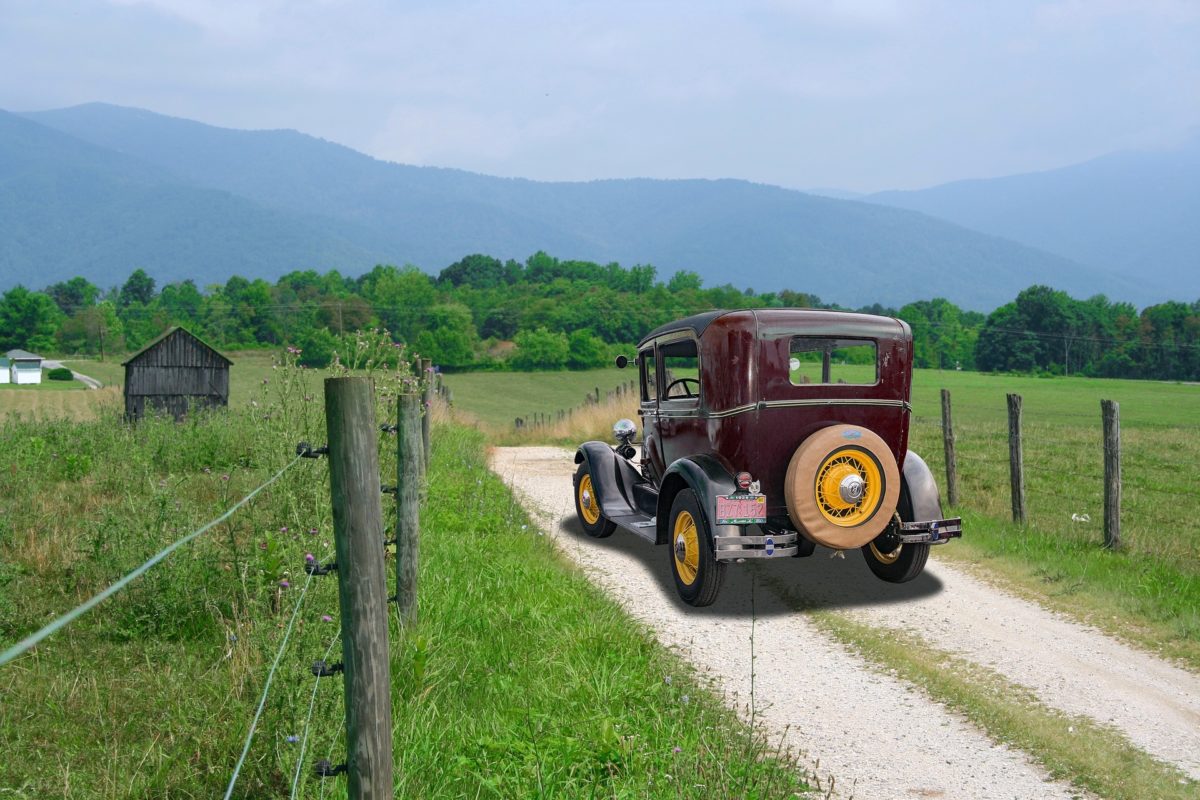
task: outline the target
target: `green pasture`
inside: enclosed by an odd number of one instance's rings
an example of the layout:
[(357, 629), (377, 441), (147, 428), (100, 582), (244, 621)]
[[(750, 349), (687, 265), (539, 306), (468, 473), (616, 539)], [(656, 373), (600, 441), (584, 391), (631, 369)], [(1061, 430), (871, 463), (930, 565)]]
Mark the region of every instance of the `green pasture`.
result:
[(614, 367), (596, 370), (524, 373), (510, 372), (467, 373), (446, 375), (446, 385), (452, 390), (455, 408), (490, 426), (512, 426), (516, 417), (528, 418), (535, 413), (553, 414), (558, 411), (583, 405), (586, 395), (599, 388), (602, 396), (622, 383), (635, 379), (637, 375), (635, 368), (619, 369)]

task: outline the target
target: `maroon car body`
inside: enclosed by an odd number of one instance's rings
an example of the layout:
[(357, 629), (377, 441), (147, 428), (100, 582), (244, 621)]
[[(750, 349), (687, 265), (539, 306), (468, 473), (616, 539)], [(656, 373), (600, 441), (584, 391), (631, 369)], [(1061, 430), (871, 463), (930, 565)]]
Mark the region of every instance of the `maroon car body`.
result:
[[(923, 460), (908, 451), (913, 336), (906, 322), (888, 317), (810, 309), (758, 309), (698, 314), (659, 327), (642, 339), (637, 354), (643, 439), (639, 460), (630, 442), (632, 425), (621, 426), (619, 447), (588, 441), (577, 451), (576, 504), (586, 533), (604, 537), (620, 527), (657, 543), (673, 543), (677, 587), (686, 601), (702, 606), (715, 598), (724, 563), (752, 558), (811, 554), (817, 543), (841, 549), (861, 546), (873, 571), (887, 581), (911, 580), (923, 568), (928, 546), (961, 535), (961, 520), (942, 520), (937, 487)], [(751, 524), (725, 524), (717, 504), (752, 495), (766, 512)], [(813, 492), (824, 499), (821, 514), (810, 513)], [(864, 491), (873, 505), (860, 514)], [(844, 524), (836, 516), (842, 512), (852, 519)]]

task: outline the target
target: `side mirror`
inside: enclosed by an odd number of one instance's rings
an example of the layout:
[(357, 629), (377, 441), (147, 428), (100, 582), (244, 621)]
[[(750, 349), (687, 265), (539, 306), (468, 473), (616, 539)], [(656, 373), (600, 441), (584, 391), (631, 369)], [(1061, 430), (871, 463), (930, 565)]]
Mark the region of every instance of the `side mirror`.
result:
[(615, 363), (617, 368), (622, 369), (626, 368), (631, 362), (631, 361), (627, 356), (623, 355), (616, 356)]

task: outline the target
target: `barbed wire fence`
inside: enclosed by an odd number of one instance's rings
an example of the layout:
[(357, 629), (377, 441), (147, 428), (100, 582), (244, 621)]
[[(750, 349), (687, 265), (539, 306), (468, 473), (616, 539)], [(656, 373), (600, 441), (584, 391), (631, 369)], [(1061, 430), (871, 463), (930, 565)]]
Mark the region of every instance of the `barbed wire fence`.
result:
[[(339, 377), (325, 380), (326, 421), (329, 444), (318, 448), (300, 441), (292, 460), (217, 516), (169, 545), (101, 591), (1, 652), (0, 668), (10, 664), (137, 580), (173, 553), (228, 520), (304, 460), (325, 458), (329, 465), (337, 561), (324, 564), (309, 554), (305, 566), (306, 577), (264, 679), (263, 687), (223, 796), (230, 800), (244, 768), (278, 672), (314, 580), (336, 572), (342, 625), (311, 669), (314, 681), (300, 736), (293, 738), (301, 744), (291, 776), (290, 798), (299, 791), (321, 679), (341, 674), (345, 682), (347, 759), (332, 765), (333, 750), (314, 765), (315, 776), (324, 779), (346, 773), (350, 799), (392, 796), (392, 766), (388, 603), (398, 605), (402, 625), (415, 623), (417, 590), (415, 574), (419, 496), (429, 444), (421, 438), (421, 418), (427, 419), (430, 406), (411, 391), (397, 397), (398, 424), (376, 425), (374, 384), (369, 377)], [(403, 492), (381, 484), (378, 441), (381, 431), (397, 435), (397, 478)], [(385, 534), (381, 496), (395, 493), (398, 506), (394, 539)], [(387, 593), (384, 561), (388, 545), (396, 545), (397, 585), (395, 594)], [(434, 370), (426, 369), (421, 387), (426, 397), (433, 395)], [(329, 657), (338, 641), (342, 642), (342, 662), (330, 663)], [(322, 798), (328, 780), (321, 780)]]

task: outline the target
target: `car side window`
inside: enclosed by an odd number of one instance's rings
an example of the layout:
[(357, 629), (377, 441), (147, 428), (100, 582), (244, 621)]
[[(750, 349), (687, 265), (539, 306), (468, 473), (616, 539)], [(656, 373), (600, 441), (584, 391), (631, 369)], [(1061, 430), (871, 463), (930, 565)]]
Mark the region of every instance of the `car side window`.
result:
[(638, 360), (640, 365), (641, 385), (641, 397), (644, 402), (653, 402), (657, 397), (656, 366), (655, 352), (653, 348), (649, 348), (640, 352)]
[(791, 339), (789, 351), (789, 377), (792, 385), (817, 384), (827, 384), (873, 385), (878, 382), (876, 342), (868, 340), (796, 336)]
[(685, 339), (661, 345), (658, 349), (662, 361), (663, 383), (663, 401), (696, 400), (700, 397), (700, 381), (699, 360), (697, 342), (693, 339)]

